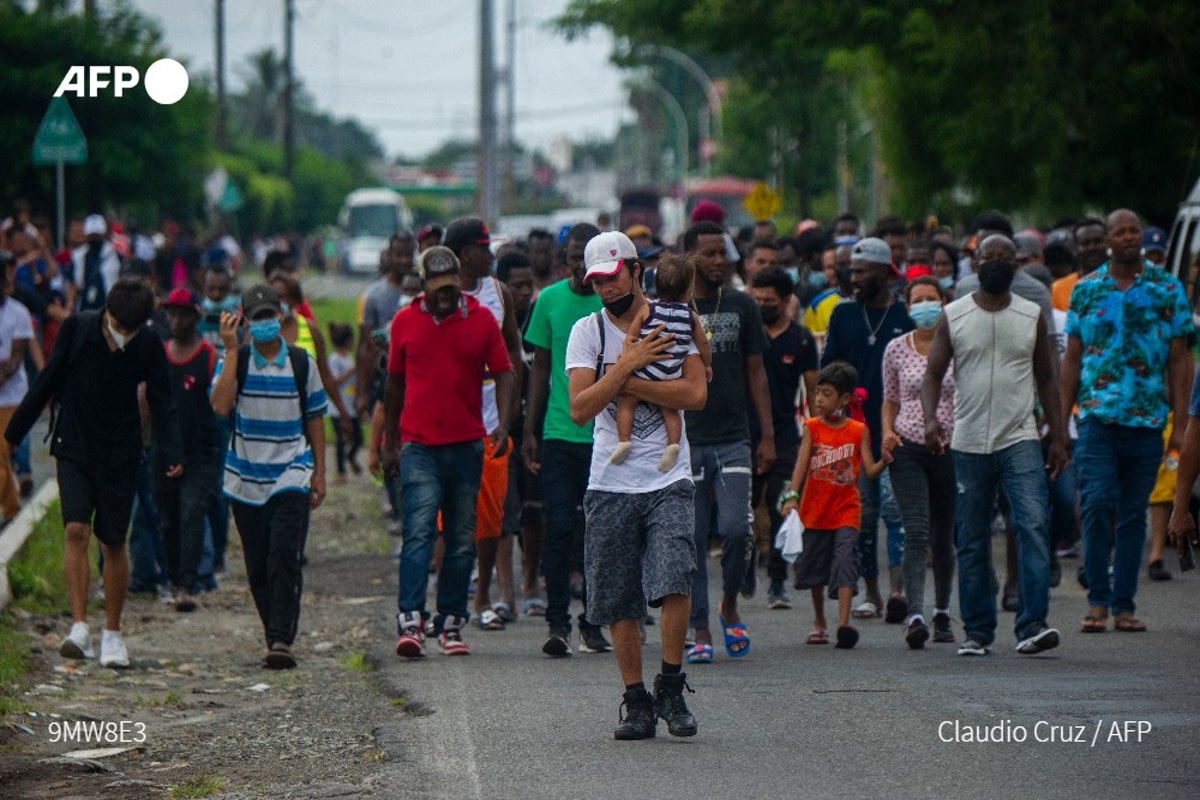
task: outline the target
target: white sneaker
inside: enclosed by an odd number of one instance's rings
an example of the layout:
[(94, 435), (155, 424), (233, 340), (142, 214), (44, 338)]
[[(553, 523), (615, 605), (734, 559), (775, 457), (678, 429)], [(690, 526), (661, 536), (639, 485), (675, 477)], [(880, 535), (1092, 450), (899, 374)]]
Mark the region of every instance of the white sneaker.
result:
[(100, 665), (105, 667), (126, 668), (130, 666), (125, 644), (121, 635), (118, 631), (112, 631), (105, 629), (102, 636), (101, 643)]
[(87, 624), (83, 622), (74, 622), (69, 633), (60, 646), (60, 655), (65, 658), (78, 659), (86, 659), (94, 657), (94, 653), (90, 640), (90, 632)]

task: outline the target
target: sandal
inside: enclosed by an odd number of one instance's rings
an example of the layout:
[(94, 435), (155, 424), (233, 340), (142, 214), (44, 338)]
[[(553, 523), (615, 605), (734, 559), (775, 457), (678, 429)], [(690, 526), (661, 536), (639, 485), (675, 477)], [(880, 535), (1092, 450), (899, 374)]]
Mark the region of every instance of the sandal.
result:
[(708, 664), (713, 662), (714, 652), (712, 644), (708, 642), (698, 642), (686, 650), (686, 662), (690, 664)]
[[(731, 658), (742, 658), (750, 651), (750, 639), (746, 625), (742, 622), (726, 623), (723, 618), (719, 618), (723, 629), (725, 649)], [(735, 647), (740, 643), (741, 647)]]
[(821, 645), (829, 643), (829, 635), (827, 630), (816, 629), (809, 632), (806, 640), (806, 644), (813, 645)]
[(528, 597), (523, 599), (521, 605), (523, 614), (532, 617), (544, 617), (546, 612), (546, 603), (539, 597)]
[(508, 603), (500, 601), (493, 604), (492, 609), (499, 618), (506, 624), (515, 622), (519, 618), (512, 611)]
[(504, 621), (496, 612), (491, 609), (485, 609), (478, 617), (476, 621), (477, 626), (480, 630), (487, 631), (502, 631), (506, 628)]
[(881, 616), (879, 608), (874, 602), (866, 601), (855, 608), (852, 612), (852, 618), (861, 619), (873, 618)]
[(1089, 614), (1084, 617), (1081, 626), (1081, 632), (1086, 633), (1101, 633), (1106, 631), (1107, 627), (1107, 616)]
[(1126, 632), (1143, 632), (1147, 631), (1147, 626), (1143, 621), (1135, 619), (1130, 613), (1115, 615), (1113, 623), (1113, 627), (1115, 631)]

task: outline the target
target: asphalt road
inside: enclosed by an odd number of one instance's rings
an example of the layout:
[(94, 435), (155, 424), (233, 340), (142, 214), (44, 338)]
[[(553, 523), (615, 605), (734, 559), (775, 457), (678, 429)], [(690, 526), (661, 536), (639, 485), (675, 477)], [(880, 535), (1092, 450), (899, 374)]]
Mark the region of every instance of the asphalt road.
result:
[[(443, 657), (434, 646), (423, 661), (404, 661), (393, 655), (391, 640), (374, 647), (382, 681), (405, 696), (412, 714), (376, 732), (387, 777), (397, 796), (439, 798), (893, 797), (1196, 798), (1200, 793), (1194, 755), (1200, 732), (1200, 622), (1186, 603), (1200, 601), (1196, 571), (1167, 583), (1142, 582), (1138, 615), (1150, 624), (1148, 633), (1078, 634), (1085, 593), (1073, 579), (1074, 560), (1065, 560), (1068, 577), (1052, 594), (1051, 622), (1064, 632), (1061, 647), (1038, 657), (1015, 653), (1010, 614), (1003, 614), (996, 648), (988, 658), (957, 657), (954, 645), (928, 645), (921, 652), (906, 649), (901, 626), (873, 620), (860, 625), (862, 640), (852, 652), (803, 644), (812, 613), (793, 591), (793, 610), (768, 610), (762, 593), (743, 607), (753, 642), (749, 656), (735, 661), (720, 651), (713, 665), (687, 667), (700, 734), (691, 739), (672, 739), (661, 723), (657, 740), (621, 743), (611, 739), (622, 691), (613, 655), (579, 655), (553, 661), (539, 652), (546, 630), (540, 620), (523, 619), (502, 632), (469, 631), (472, 654), (466, 658)], [(644, 653), (649, 684), (661, 656), (653, 627)], [(1001, 742), (954, 741), (979, 728), (1003, 737)]]

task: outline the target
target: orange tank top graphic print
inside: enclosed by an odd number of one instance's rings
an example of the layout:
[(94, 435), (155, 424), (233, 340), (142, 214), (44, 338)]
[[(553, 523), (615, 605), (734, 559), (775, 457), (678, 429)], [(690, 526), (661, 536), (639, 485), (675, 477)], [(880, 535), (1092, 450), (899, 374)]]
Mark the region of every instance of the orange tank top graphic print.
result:
[(799, 511), (801, 520), (806, 528), (828, 530), (844, 527), (859, 528), (861, 520), (861, 505), (857, 484), (858, 477), (861, 467), (861, 446), (864, 424), (850, 419), (840, 428), (831, 427), (819, 418), (806, 420), (811, 442), (811, 449)]

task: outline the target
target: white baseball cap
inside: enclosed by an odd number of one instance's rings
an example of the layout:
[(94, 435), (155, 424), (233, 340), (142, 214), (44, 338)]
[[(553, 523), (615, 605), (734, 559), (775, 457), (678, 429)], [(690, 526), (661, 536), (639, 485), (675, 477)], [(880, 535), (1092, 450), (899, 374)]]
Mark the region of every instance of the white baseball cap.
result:
[(627, 235), (618, 231), (608, 231), (600, 234), (590, 240), (586, 245), (584, 259), (586, 270), (584, 280), (587, 281), (596, 276), (611, 276), (617, 273), (626, 259), (633, 260), (638, 259), (637, 248)]
[(97, 214), (91, 214), (85, 218), (83, 227), (85, 235), (104, 235), (107, 231), (107, 225), (104, 216)]

